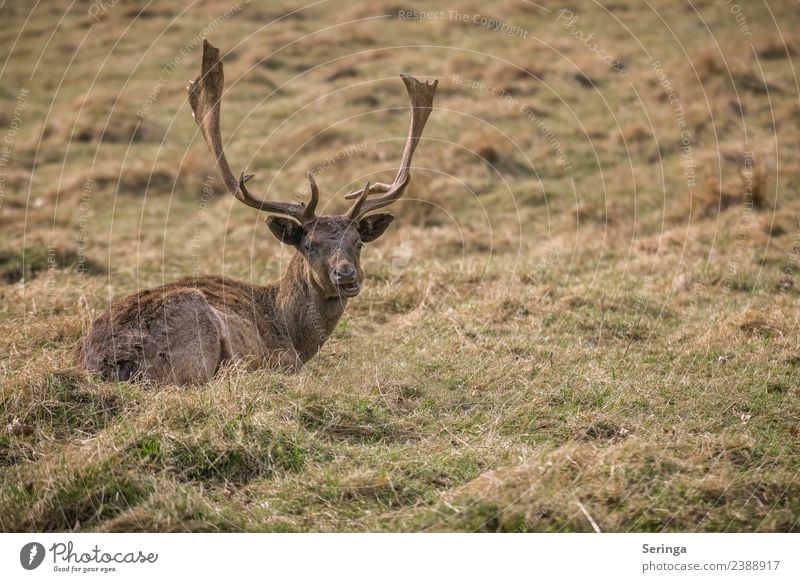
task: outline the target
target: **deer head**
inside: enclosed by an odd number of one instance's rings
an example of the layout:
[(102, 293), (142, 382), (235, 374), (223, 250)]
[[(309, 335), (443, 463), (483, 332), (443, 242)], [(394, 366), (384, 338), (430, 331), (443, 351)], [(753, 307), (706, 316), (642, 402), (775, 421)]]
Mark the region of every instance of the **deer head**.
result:
[(222, 63), (219, 58), (219, 50), (204, 39), (201, 74), (189, 87), (189, 100), (197, 123), (211, 152), (214, 156), (226, 186), (232, 195), (247, 206), (270, 213), (266, 221), (270, 230), (281, 242), (295, 247), (305, 260), (307, 276), (323, 294), (331, 299), (353, 297), (359, 293), (364, 276), (360, 263), (360, 251), (363, 245), (380, 237), (395, 217), (388, 213), (369, 214), (378, 209), (390, 205), (402, 196), (409, 182), (412, 157), (431, 110), (437, 82), (423, 82), (406, 75), (401, 75), (412, 104), (411, 123), (399, 170), (392, 184), (367, 184), (364, 188), (348, 194), (344, 198), (355, 200), (346, 214), (317, 216), (315, 212), (319, 199), (319, 191), (313, 176), (309, 171), (310, 198), (307, 203), (264, 200), (251, 194), (245, 185), (254, 175), (242, 172), (237, 180), (231, 170), (223, 150), (220, 129), (220, 109), (224, 80)]

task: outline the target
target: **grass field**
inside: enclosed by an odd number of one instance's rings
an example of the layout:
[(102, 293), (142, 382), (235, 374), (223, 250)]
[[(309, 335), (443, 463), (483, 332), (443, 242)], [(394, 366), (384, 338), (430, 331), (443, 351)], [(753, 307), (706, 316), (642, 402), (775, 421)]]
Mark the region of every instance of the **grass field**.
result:
[[(0, 19), (0, 531), (593, 531), (683, 531), (798, 531), (800, 525), (800, 315), (795, 277), (800, 249), (800, 41), (797, 2), (731, 3), (706, 1), (457, 2), (433, 9), (423, 2), (194, 2), (95, 2), (2, 3)], [(390, 181), (398, 164), (409, 117), (399, 73), (440, 79), (435, 109), (416, 155), (414, 178), (388, 233), (363, 253), (367, 283), (320, 354), (296, 375), (228, 368), (206, 386), (167, 386), (102, 382), (76, 369), (71, 352), (91, 321), (116, 297), (192, 274), (219, 273), (262, 284), (279, 277), (292, 253), (271, 237), (260, 215), (229, 197), (191, 118), (184, 87), (199, 71), (202, 36), (221, 48), (227, 72), (222, 130), (232, 167), (257, 173), (252, 188), (276, 200), (298, 196), (311, 169), (322, 187), (324, 213), (347, 208), (341, 194), (371, 180)]]

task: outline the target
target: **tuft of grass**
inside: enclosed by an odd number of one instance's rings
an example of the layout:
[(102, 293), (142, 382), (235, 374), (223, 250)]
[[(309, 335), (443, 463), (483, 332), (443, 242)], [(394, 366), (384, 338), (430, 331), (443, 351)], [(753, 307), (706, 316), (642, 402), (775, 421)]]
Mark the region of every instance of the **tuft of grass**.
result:
[(8, 248), (0, 250), (0, 279), (7, 284), (13, 284), (25, 279), (30, 280), (52, 269), (79, 269), (83, 272), (90, 275), (105, 274), (106, 270), (101, 264), (94, 260), (81, 254), (78, 250), (73, 248), (51, 247), (40, 245), (32, 245), (22, 249)]
[(359, 443), (376, 443), (391, 439), (403, 439), (410, 435), (400, 423), (386, 416), (382, 406), (364, 399), (332, 399), (316, 395), (309, 398), (302, 406), (298, 414), (299, 421), (309, 430), (316, 431), (332, 439), (342, 439)]
[(46, 140), (61, 143), (89, 143), (126, 144), (148, 142), (160, 142), (164, 134), (150, 120), (139, 117), (133, 104), (115, 94), (94, 92), (73, 100), (67, 107), (77, 115), (71, 120), (58, 118), (44, 128), (42, 136)]
[(302, 469), (308, 452), (298, 444), (293, 436), (282, 434), (273, 435), (269, 430), (263, 430), (246, 442), (242, 443), (229, 439), (220, 441), (209, 437), (191, 439), (188, 443), (176, 440), (168, 445), (169, 451), (165, 456), (164, 461), (171, 471), (180, 479), (216, 483), (232, 483), (241, 485), (253, 479), (284, 471), (298, 471)]
[(29, 480), (14, 483), (4, 482), (4, 493), (0, 498), (0, 507), (4, 512), (4, 518), (0, 518), (0, 531), (55, 531), (91, 529), (124, 512), (146, 499), (153, 492), (152, 483), (145, 477), (118, 466), (112, 461), (96, 463), (75, 458), (71, 460), (69, 468), (61, 466), (52, 486), (44, 488), (39, 484)]
[[(791, 531), (795, 526), (797, 503), (776, 489), (770, 479), (764, 480), (758, 471), (743, 471), (732, 462), (708, 458), (715, 465), (711, 472), (698, 472), (684, 459), (637, 440), (633, 440), (600, 449), (589, 445), (567, 445), (521, 465), (487, 473), (448, 494), (444, 504), (418, 512), (414, 517), (417, 527), (436, 530), (462, 530), (492, 532), (590, 532), (594, 529), (584, 512), (588, 513), (603, 531), (750, 531), (761, 528)], [(720, 508), (743, 495), (747, 498), (737, 514), (720, 519)], [(582, 484), (591, 477), (604, 486), (586, 489)], [(763, 522), (767, 505), (771, 507), (767, 525)]]
[(3, 407), (8, 422), (8, 432), (13, 437), (23, 438), (34, 435), (62, 438), (95, 433), (109, 425), (126, 407), (124, 396), (114, 385), (95, 386), (83, 373), (67, 369), (61, 371), (49, 372), (16, 384), (4, 387), (2, 391)]

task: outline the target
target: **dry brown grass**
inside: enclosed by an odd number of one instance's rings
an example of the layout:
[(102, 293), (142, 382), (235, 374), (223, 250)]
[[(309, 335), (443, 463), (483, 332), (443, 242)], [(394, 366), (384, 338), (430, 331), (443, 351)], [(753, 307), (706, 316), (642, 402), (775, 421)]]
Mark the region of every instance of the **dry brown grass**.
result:
[[(232, 166), (257, 172), (253, 187), (273, 198), (294, 196), (307, 169), (317, 169), (327, 209), (345, 207), (332, 193), (392, 175), (406, 131), (407, 112), (395, 78), (400, 71), (441, 79), (435, 110), (418, 151), (413, 181), (392, 230), (364, 252), (367, 283), (318, 357), (296, 376), (230, 367), (208, 385), (189, 387), (102, 383), (73, 367), (73, 345), (113, 297), (196, 272), (222, 273), (262, 284), (279, 276), (291, 252), (274, 241), (257, 215), (225, 195), (185, 104), (184, 85), (198, 70), (196, 46), (170, 70), (165, 69), (194, 36), (231, 6), (215, 0), (200, 4), (171, 26), (176, 7), (138, 3), (114, 6), (96, 22), (83, 6), (69, 11), (44, 53), (39, 39), (52, 30), (70, 4), (60, 1), (31, 15), (0, 82), (0, 140), (17, 124), (0, 194), (0, 529), (131, 531), (591, 531), (584, 509), (604, 531), (797, 531), (800, 512), (798, 289), (800, 158), (797, 87), (791, 64), (797, 53), (798, 12), (791, 2), (769, 2), (784, 39), (763, 7), (746, 7), (753, 38), (741, 36), (735, 20), (713, 3), (695, 4), (715, 35), (706, 35), (694, 11), (656, 2), (672, 33), (642, 3), (615, 1), (614, 11), (636, 38), (596, 5), (580, 5), (577, 27), (632, 71), (623, 78), (556, 20), (528, 2), (456, 3), (460, 13), (489, 15), (528, 30), (527, 39), (452, 20), (400, 19), (399, 10), (431, 10), (423, 3), (321, 4), (264, 27), (299, 6), (292, 3), (248, 4), (210, 34), (227, 51), (223, 129)], [(17, 36), (29, 8), (5, 3), (0, 31), (5, 41)], [(16, 92), (24, 86), (31, 92), (15, 121)], [(136, 116), (163, 75), (163, 84), (141, 120)], [(651, 60), (659, 60), (677, 103), (654, 71)], [(688, 154), (683, 148), (678, 103), (691, 140)], [(684, 174), (688, 159), (694, 163), (694, 184)], [(454, 74), (485, 88), (456, 83)]]

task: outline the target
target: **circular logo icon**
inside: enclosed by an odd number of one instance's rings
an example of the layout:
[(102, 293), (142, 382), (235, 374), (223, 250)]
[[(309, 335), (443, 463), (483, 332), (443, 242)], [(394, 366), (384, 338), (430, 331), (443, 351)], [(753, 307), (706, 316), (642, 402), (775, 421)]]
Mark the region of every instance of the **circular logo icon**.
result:
[(33, 570), (40, 566), (45, 557), (45, 549), (42, 544), (35, 542), (30, 542), (23, 546), (20, 552), (20, 562), (23, 568), (27, 570)]

